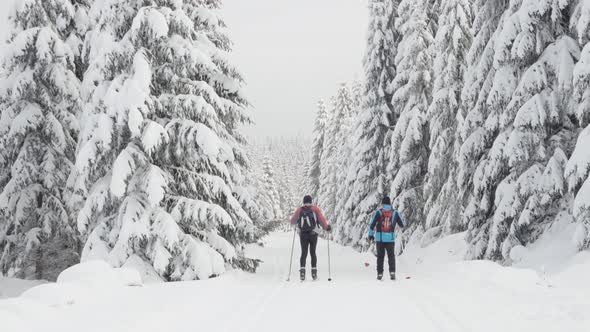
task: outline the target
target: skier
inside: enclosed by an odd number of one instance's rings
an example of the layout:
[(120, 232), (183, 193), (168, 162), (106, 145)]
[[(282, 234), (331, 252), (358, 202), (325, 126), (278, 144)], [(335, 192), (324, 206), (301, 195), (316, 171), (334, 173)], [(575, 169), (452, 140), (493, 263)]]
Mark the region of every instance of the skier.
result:
[(389, 267), (389, 271), (391, 280), (395, 280), (396, 266), (394, 248), (395, 250), (395, 238), (396, 240), (395, 228), (396, 224), (403, 228), (405, 226), (399, 212), (391, 207), (391, 199), (386, 195), (382, 200), (383, 207), (374, 213), (369, 226), (368, 236), (368, 240), (371, 241), (375, 240), (377, 249), (377, 279), (382, 281), (384, 269), (384, 263), (385, 253), (387, 253)]
[(312, 280), (317, 280), (317, 259), (316, 250), (318, 239), (318, 235), (317, 231), (320, 226), (329, 233), (331, 231), (331, 227), (327, 222), (323, 215), (317, 206), (312, 205), (312, 197), (308, 195), (303, 198), (304, 205), (295, 212), (290, 221), (291, 225), (296, 225), (299, 229), (301, 249), (300, 266), (300, 277), (301, 281), (305, 281), (306, 269), (306, 261), (309, 250), (311, 256), (312, 276)]

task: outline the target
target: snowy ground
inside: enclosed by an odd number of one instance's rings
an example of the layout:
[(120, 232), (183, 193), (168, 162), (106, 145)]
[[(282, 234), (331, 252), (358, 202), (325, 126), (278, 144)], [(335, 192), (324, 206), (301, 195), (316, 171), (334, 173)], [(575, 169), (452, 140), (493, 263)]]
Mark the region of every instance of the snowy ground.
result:
[(28, 289), (46, 282), (42, 281), (34, 281), (17, 279), (13, 279), (0, 277), (0, 299), (20, 296), (24, 292)]
[(285, 281), (292, 235), (288, 233), (276, 233), (266, 239), (266, 247), (252, 246), (249, 255), (263, 258), (264, 264), (256, 275), (234, 272), (212, 280), (192, 282), (147, 284), (141, 287), (129, 287), (110, 282), (74, 282), (71, 275), (60, 283), (41, 285), (27, 291), (21, 297), (0, 300), (0, 320), (3, 331), (110, 331), (233, 331), (339, 331), (382, 331), (387, 330), (408, 331), (590, 331), (590, 287), (587, 283), (590, 272), (590, 253), (579, 254), (570, 266), (550, 275), (544, 275), (530, 269), (505, 268), (491, 262), (459, 262), (462, 248), (459, 234), (438, 242), (426, 249), (414, 250), (399, 259), (398, 269), (400, 281), (375, 281), (374, 258), (371, 254), (359, 254), (348, 248), (332, 245), (332, 282), (327, 281), (326, 241), (319, 243), (321, 280), (316, 282)]

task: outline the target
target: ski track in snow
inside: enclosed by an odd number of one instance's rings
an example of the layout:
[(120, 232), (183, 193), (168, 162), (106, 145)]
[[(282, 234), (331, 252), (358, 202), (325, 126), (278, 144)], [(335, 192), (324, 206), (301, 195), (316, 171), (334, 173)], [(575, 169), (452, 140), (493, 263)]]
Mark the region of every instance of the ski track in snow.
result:
[[(454, 331), (458, 332), (465, 331), (469, 331), (452, 312), (446, 309), (445, 305), (438, 300), (436, 296), (429, 295), (418, 287), (412, 287), (412, 292), (405, 288), (400, 288), (400, 291), (405, 294), (404, 298), (413, 302), (420, 308), (422, 313), (433, 323), (433, 328), (439, 331)], [(418, 302), (416, 295), (419, 295), (422, 299)]]
[[(590, 332), (590, 293), (587, 288), (541, 287), (535, 274), (527, 270), (504, 268), (489, 262), (443, 262), (430, 251), (424, 257), (404, 256), (398, 257), (398, 281), (375, 281), (375, 257), (370, 253), (358, 253), (349, 248), (331, 245), (333, 282), (327, 282), (327, 253), (325, 240), (321, 239), (318, 246), (319, 281), (300, 282), (298, 278), (299, 244), (295, 246), (291, 283), (286, 281), (293, 233), (281, 232), (268, 237), (265, 247), (253, 245), (248, 248), (249, 256), (262, 258), (263, 262), (257, 274), (235, 271), (211, 280), (160, 284), (147, 284), (142, 287), (89, 287), (81, 285), (57, 284), (57, 292), (39, 291), (33, 296), (0, 300), (0, 319), (3, 323), (2, 331), (14, 332), (27, 331), (74, 332), (87, 331), (130, 332), (192, 331), (249, 332), (330, 331), (347, 332), (395, 330), (426, 332), (502, 331), (535, 332), (563, 330), (570, 332)], [(447, 252), (443, 247), (433, 251)], [(364, 267), (363, 262), (370, 262), (370, 267)]]

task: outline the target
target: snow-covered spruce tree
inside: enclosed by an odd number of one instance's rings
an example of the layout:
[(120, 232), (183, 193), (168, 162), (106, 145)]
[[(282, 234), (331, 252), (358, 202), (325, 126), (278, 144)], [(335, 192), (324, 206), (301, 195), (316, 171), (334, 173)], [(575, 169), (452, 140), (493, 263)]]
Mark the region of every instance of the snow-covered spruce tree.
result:
[(248, 170), (248, 186), (253, 188), (249, 192), (256, 192), (254, 196), (264, 216), (265, 224), (270, 221), (274, 225), (265, 225), (266, 230), (277, 225), (289, 226), (285, 222), (292, 212), (300, 206), (303, 195), (308, 192), (309, 184), (306, 180), (307, 176), (306, 166), (309, 162), (309, 141), (300, 137), (291, 138), (282, 137), (278, 138), (267, 138), (263, 140), (255, 140), (255, 144), (250, 144), (248, 148), (248, 154), (253, 166)]
[(239, 75), (228, 64), (217, 27), (221, 24), (212, 2), (174, 1), (152, 1), (148, 4), (118, 0), (95, 3), (90, 12), (95, 28), (87, 37), (86, 52), (90, 64), (83, 83), (83, 90), (88, 110), (76, 164), (77, 174), (73, 177), (75, 190), (84, 203), (78, 218), (78, 228), (88, 236), (82, 259), (105, 258), (116, 267), (138, 261), (167, 280), (202, 279), (225, 272), (225, 263), (248, 269), (254, 268), (254, 262), (240, 258), (240, 245), (251, 238), (255, 232), (253, 223), (235, 194), (236, 181), (241, 177), (241, 164), (246, 160), (239, 145), (238, 124), (247, 121), (243, 111), (246, 105), (241, 93)]
[[(478, 243), (485, 243), (489, 229), (485, 227), (485, 220), (491, 210), (492, 198), (479, 191), (474, 191), (475, 173), (478, 163), (491, 147), (497, 133), (485, 125), (486, 118), (491, 111), (488, 103), (488, 99), (496, 72), (494, 64), (494, 52), (500, 32), (499, 25), (506, 17), (505, 13), (508, 8), (508, 2), (504, 0), (489, 1), (485, 0), (478, 0), (474, 6), (477, 10), (473, 25), (474, 37), (473, 42), (468, 54), (467, 69), (464, 86), (462, 93), (462, 121), (457, 137), (458, 142), (461, 146), (458, 157), (457, 182), (459, 190), (458, 200), (464, 209), (462, 217), (450, 227), (456, 231), (468, 230), (467, 241), (473, 244)], [(472, 247), (468, 255), (471, 258), (482, 257), (481, 252), (486, 248)], [(507, 80), (506, 84), (513, 84)]]
[(288, 229), (289, 225), (285, 222), (293, 211), (300, 206), (303, 195), (308, 192), (309, 184), (306, 180), (308, 174), (305, 167), (308, 163), (309, 159), (308, 141), (300, 137), (292, 138), (267, 138), (262, 141), (258, 140), (248, 146), (248, 156), (252, 161), (252, 167), (248, 169), (247, 178), (248, 193), (254, 198), (259, 209), (257, 213), (261, 215), (262, 235), (278, 228)]
[[(228, 59), (228, 54), (231, 50), (231, 41), (226, 35), (225, 24), (219, 15), (220, 1), (209, 0), (196, 2), (187, 0), (182, 2), (156, 1), (161, 7), (157, 10), (167, 18), (169, 30), (166, 46), (150, 49), (153, 55), (154, 81), (153, 94), (159, 99), (156, 114), (165, 119), (169, 116), (166, 126), (171, 143), (166, 146), (167, 157), (162, 166), (174, 180), (167, 201), (170, 212), (185, 232), (204, 242), (223, 256), (226, 262), (243, 269), (252, 270), (256, 267), (256, 262), (242, 256), (242, 244), (253, 240), (256, 229), (251, 217), (243, 209), (247, 202), (246, 197), (240, 196), (238, 190), (244, 181), (243, 170), (248, 167), (243, 148), (245, 141), (239, 131), (239, 126), (251, 123), (246, 111), (248, 103), (243, 93), (243, 79), (239, 71)], [(151, 16), (156, 15), (153, 10), (145, 10), (144, 25), (153, 20)]]
[[(243, 92), (244, 80), (239, 70), (229, 59), (227, 55), (232, 51), (232, 43), (227, 33), (227, 27), (219, 13), (222, 6), (222, 0), (204, 0), (192, 1), (184, 0), (183, 7), (188, 16), (195, 24), (195, 28), (207, 36), (209, 45), (205, 45), (204, 49), (208, 49), (212, 61), (218, 68), (218, 72), (210, 76), (208, 80), (210, 85), (221, 99), (223, 103), (214, 108), (227, 133), (220, 133), (219, 137), (231, 147), (234, 157), (234, 161), (227, 165), (230, 172), (235, 194), (245, 208), (256, 203), (248, 200), (247, 197), (241, 197), (238, 190), (245, 179), (243, 175), (244, 170), (249, 168), (248, 162), (244, 148), (247, 142), (239, 130), (240, 126), (252, 124), (247, 111), (249, 104)], [(159, 0), (158, 4), (171, 2), (168, 0)]]
[(318, 104), (314, 128), (314, 137), (312, 145), (312, 149), (310, 162), (310, 166), (308, 174), (310, 181), (309, 195), (310, 195), (316, 199), (319, 192), (320, 183), (321, 167), (323, 161), (322, 157), (324, 153), (323, 149), (324, 145), (327, 120), (327, 107), (324, 101), (320, 100)]
[[(226, 26), (219, 14), (221, 0), (187, 1), (182, 2), (157, 1), (163, 14), (168, 15), (169, 27), (168, 49), (158, 49), (153, 64), (157, 63), (156, 76), (161, 92), (158, 101), (163, 118), (171, 107), (176, 110), (167, 126), (169, 134), (172, 126), (176, 127), (171, 135), (181, 138), (190, 132), (195, 134), (193, 142), (180, 143), (186, 152), (182, 153), (173, 145), (168, 145), (168, 152), (175, 167), (167, 167), (167, 171), (176, 179), (177, 189), (173, 191), (190, 200), (180, 199), (172, 210), (174, 217), (183, 209), (193, 216), (178, 216), (193, 224), (201, 224), (195, 229), (191, 229), (188, 233), (207, 242), (234, 266), (252, 271), (256, 266), (256, 261), (242, 257), (242, 244), (254, 240), (252, 235), (257, 234), (256, 223), (243, 209), (256, 203), (239, 194), (245, 180), (243, 173), (249, 166), (243, 149), (245, 141), (238, 128), (242, 125), (251, 123), (246, 111), (248, 104), (243, 92), (243, 79), (239, 71), (230, 61), (228, 55), (231, 50), (231, 42), (226, 32)], [(185, 189), (186, 175), (197, 185), (189, 190)], [(200, 206), (204, 209), (200, 213), (207, 211), (207, 216), (193, 214), (190, 210)], [(218, 136), (219, 142), (215, 141), (211, 134)], [(179, 64), (171, 69), (170, 62)], [(213, 66), (203, 57), (208, 56)], [(166, 6), (174, 10), (169, 14)], [(201, 206), (203, 202), (209, 206)], [(188, 152), (189, 158), (184, 157)]]
[(258, 163), (259, 159), (257, 157), (256, 152), (257, 145), (251, 141), (245, 149), (247, 158), (249, 161), (249, 166), (245, 171), (245, 180), (237, 189), (239, 198), (245, 210), (251, 217), (256, 226), (256, 237), (260, 237), (266, 234), (266, 223), (270, 219), (268, 211), (264, 206), (263, 202), (259, 196), (262, 186), (262, 168)]
[(431, 46), (433, 42), (433, 33), (429, 24), (431, 5), (430, 1), (424, 0), (405, 0), (400, 3), (398, 13), (399, 17), (396, 22), (396, 27), (402, 37), (396, 58), (397, 74), (392, 84), (394, 94), (392, 100), (399, 117), (392, 135), (390, 162), (387, 173), (394, 175), (391, 185), (391, 193), (394, 206), (402, 213), (406, 222), (410, 225), (411, 231), (423, 228), (425, 219), (423, 212), (424, 205), (423, 192), (423, 184), (427, 169), (429, 151), (428, 147), (429, 137), (427, 111), (432, 99), (432, 63)]
[(256, 140), (252, 140), (247, 147), (248, 159), (251, 160), (250, 166), (247, 170), (245, 188), (247, 190), (247, 194), (252, 198), (255, 203), (255, 207), (259, 210), (251, 212), (257, 216), (258, 223), (262, 225), (261, 227), (263, 232), (268, 230), (273, 227), (268, 223), (274, 220), (274, 212), (273, 203), (270, 198), (265, 189), (265, 176), (264, 167), (263, 167), (265, 159), (264, 155), (266, 150), (263, 146), (263, 144)]
[[(311, 160), (309, 155), (306, 162), (303, 167), (303, 177), (299, 183), (296, 190), (294, 194), (298, 197), (297, 195), (310, 195), (314, 186), (312, 183), (312, 178), (310, 177), (311, 169)], [(295, 200), (296, 204), (294, 205), (297, 206), (300, 200)]]
[(277, 172), (275, 172), (275, 179), (276, 185), (275, 189), (277, 193), (279, 202), (280, 218), (284, 220), (285, 217), (291, 209), (290, 207), (292, 203), (292, 198), (293, 178), (286, 169), (290, 168), (284, 163), (279, 164), (281, 165), (277, 165)]
[(279, 194), (279, 187), (275, 178), (275, 174), (271, 157), (267, 154), (264, 159), (263, 168), (263, 189), (265, 193), (261, 194), (267, 196), (272, 208), (272, 219), (278, 219), (285, 217), (281, 207), (281, 202)]
[(576, 148), (566, 167), (565, 173), (567, 180), (568, 190), (575, 194), (574, 209), (573, 211), (575, 220), (578, 224), (574, 238), (572, 239), (580, 250), (584, 250), (590, 248), (590, 223), (587, 221), (590, 220), (590, 206), (588, 198), (590, 194), (590, 179), (589, 174), (590, 154), (587, 147), (590, 142), (590, 126), (587, 126), (580, 134), (578, 138)]
[(581, 57), (575, 67), (573, 80), (574, 92), (573, 96), (576, 103), (575, 114), (581, 128), (585, 127), (579, 135), (575, 149), (566, 167), (565, 173), (568, 191), (575, 196), (573, 207), (574, 220), (579, 223), (573, 240), (577, 246), (581, 250), (590, 248), (590, 151), (588, 147), (590, 143), (590, 3), (586, 1), (576, 1), (570, 25), (573, 32), (582, 48)]
[(427, 113), (430, 123), (430, 155), (428, 163), (428, 173), (424, 187), (426, 228), (433, 235), (440, 234), (443, 230), (448, 233), (453, 231), (453, 223), (460, 218), (461, 208), (457, 201), (458, 190), (456, 179), (458, 150), (460, 146), (456, 137), (457, 129), (460, 124), (462, 114), (459, 110), (461, 106), (461, 95), (467, 63), (467, 53), (471, 45), (472, 37), (471, 33), (472, 17), (472, 2), (467, 0), (451, 0), (442, 2), (438, 17), (438, 28), (435, 39), (434, 50), (436, 56), (434, 60), (434, 73), (433, 100)]
[[(356, 117), (360, 112), (363, 106), (364, 90), (364, 83), (358, 80), (354, 80), (351, 84), (351, 91), (353, 103), (353, 112), (355, 116)], [(353, 127), (352, 130), (356, 129), (356, 127)]]
[(70, 47), (74, 53), (75, 71), (76, 75), (81, 82), (83, 80), (83, 76), (87, 68), (88, 62), (83, 57), (84, 42), (85, 40), (86, 34), (91, 28), (88, 13), (90, 6), (92, 0), (71, 0), (75, 10), (73, 25), (74, 31), (70, 34), (66, 40), (66, 42)]
[[(333, 222), (337, 226), (347, 222), (351, 214), (351, 210), (347, 203), (348, 197), (350, 197), (356, 174), (356, 172), (352, 171), (351, 163), (352, 153), (356, 145), (356, 141), (354, 135), (355, 128), (354, 123), (358, 113), (359, 91), (357, 86), (354, 90), (350, 89), (350, 104), (345, 107), (343, 111), (342, 125), (339, 134), (341, 138), (337, 154), (337, 160), (338, 170), (336, 176), (337, 187), (336, 188), (335, 213), (333, 217)], [(339, 234), (338, 238), (342, 237), (345, 234)], [(350, 86), (354, 87), (354, 84)]]
[(80, 83), (76, 76), (75, 53), (67, 42), (75, 33), (75, 8), (70, 0), (43, 1), (39, 0), (28, 0), (16, 3), (15, 11), (11, 14), (12, 32), (3, 62), (3, 75), (0, 88), (0, 107), (2, 111), (0, 122), (0, 267), (2, 274), (15, 277), (55, 280), (59, 272), (79, 261), (77, 236), (70, 211), (65, 204), (64, 190), (66, 181), (73, 164), (78, 128), (77, 115), (80, 105), (79, 93)]
[[(334, 219), (337, 225), (343, 225), (349, 223), (354, 208), (348, 204), (356, 178), (356, 167), (353, 167), (354, 156), (353, 153), (356, 148), (358, 141), (356, 134), (358, 116), (362, 109), (364, 85), (359, 81), (355, 80), (350, 84), (351, 100), (352, 104), (350, 108), (350, 113), (345, 115), (341, 131), (343, 139), (339, 154), (339, 160), (338, 164), (340, 168), (338, 175), (338, 183), (336, 212)], [(336, 236), (338, 238), (346, 238), (347, 234), (343, 233)], [(342, 228), (337, 228), (338, 233), (344, 230)]]
[(301, 136), (297, 137), (286, 139), (283, 148), (280, 149), (281, 153), (280, 163), (284, 166), (282, 167), (283, 173), (278, 176), (287, 179), (288, 188), (285, 188), (288, 193), (286, 200), (283, 204), (283, 211), (287, 213), (287, 217), (301, 205), (303, 196), (309, 194), (308, 190), (309, 186), (306, 180), (308, 172), (306, 168), (309, 163), (310, 154), (309, 149), (311, 141)]
[(283, 176), (289, 179), (289, 188), (287, 188), (290, 193), (286, 203), (284, 205), (283, 211), (287, 212), (288, 214), (294, 212), (302, 203), (303, 196), (309, 194), (308, 190), (309, 186), (307, 180), (308, 168), (310, 155), (309, 152), (309, 148), (311, 141), (302, 136), (298, 136), (287, 141), (289, 149), (283, 149), (283, 159), (282, 163), (286, 166), (283, 168), (286, 172)]
[(344, 140), (343, 133), (344, 120), (351, 111), (353, 103), (350, 90), (347, 84), (343, 83), (338, 90), (336, 95), (333, 100), (326, 128), (322, 159), (322, 163), (320, 177), (320, 186), (318, 196), (318, 203), (322, 208), (324, 214), (329, 220), (333, 221), (335, 217), (337, 201), (344, 198), (338, 197), (338, 182), (340, 173), (343, 172), (339, 164), (341, 147)]
[(544, 227), (558, 212), (563, 191), (563, 169), (566, 158), (565, 154), (570, 152), (574, 128), (568, 116), (572, 87), (572, 71), (579, 54), (576, 42), (566, 35), (568, 24), (561, 15), (567, 12), (569, 4), (565, 1), (555, 4), (549, 0), (538, 1), (517, 1), (512, 3), (500, 25), (494, 60), (497, 68), (487, 101), (490, 111), (485, 121), (485, 129), (498, 134), (489, 152), (478, 164), (475, 173), (474, 191), (485, 200), (489, 199), (487, 208), (491, 215), (486, 217), (480, 228), (487, 231), (486, 236), (476, 238), (471, 243), (474, 249), (472, 258), (509, 259), (511, 249), (517, 245), (525, 245), (537, 239)]
[(343, 243), (359, 247), (365, 244), (366, 232), (369, 215), (380, 203), (382, 195), (389, 190), (389, 178), (386, 172), (386, 165), (388, 164), (391, 128), (394, 123), (393, 107), (391, 100), (393, 93), (389, 87), (396, 74), (394, 61), (397, 51), (397, 47), (399, 40), (395, 25), (399, 0), (371, 0), (369, 4), (369, 24), (367, 38), (367, 48), (363, 63), (365, 75), (362, 103), (357, 117), (353, 136), (356, 143), (352, 156), (352, 160), (349, 172), (354, 179), (350, 189), (350, 197), (340, 197), (347, 200), (345, 208), (347, 216), (343, 218), (344, 222), (339, 225), (338, 234), (339, 240)]

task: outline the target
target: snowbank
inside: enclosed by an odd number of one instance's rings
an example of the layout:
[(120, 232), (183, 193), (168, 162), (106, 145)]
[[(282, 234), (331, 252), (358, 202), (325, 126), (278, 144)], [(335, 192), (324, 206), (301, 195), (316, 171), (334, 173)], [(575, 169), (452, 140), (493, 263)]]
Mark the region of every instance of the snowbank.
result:
[(398, 265), (403, 270), (409, 270), (426, 278), (433, 277), (439, 277), (442, 272), (453, 279), (458, 279), (464, 282), (471, 282), (485, 288), (503, 288), (514, 287), (515, 290), (536, 287), (574, 289), (587, 289), (586, 293), (590, 295), (590, 290), (585, 279), (590, 275), (590, 251), (579, 252), (571, 239), (576, 230), (576, 225), (566, 218), (556, 222), (534, 243), (528, 247), (520, 246), (514, 247), (510, 253), (512, 261), (510, 266), (504, 266), (498, 263), (490, 261), (464, 261), (468, 247), (464, 239), (466, 233), (461, 233), (445, 237), (423, 248), (421, 239), (412, 241), (407, 245), (403, 254), (398, 258)]
[(131, 286), (141, 286), (143, 283), (140, 275), (135, 269), (121, 268), (113, 268), (104, 261), (90, 261), (75, 265), (63, 271), (58, 277), (56, 283), (50, 283), (31, 288), (23, 293), (20, 297), (50, 306), (58, 306), (71, 305), (77, 302), (81, 299), (87, 299), (102, 293), (110, 293), (115, 292), (122, 287)]
[(22, 296), (32, 298), (40, 298), (46, 296), (55, 299), (49, 302), (65, 303), (69, 301), (67, 295), (62, 296), (58, 294), (79, 291), (95, 287), (124, 286), (140, 286), (146, 283), (162, 282), (163, 281), (153, 269), (137, 256), (132, 256), (122, 268), (113, 268), (103, 261), (96, 260), (87, 262), (73, 266), (65, 270), (58, 276), (57, 283), (48, 283), (42, 280), (25, 280), (21, 279), (0, 277), (0, 299)]
[[(546, 275), (529, 268), (506, 267), (490, 261), (463, 261), (465, 245), (461, 234), (442, 239), (427, 247), (413, 246), (398, 258), (398, 281), (376, 282), (375, 259), (372, 253), (359, 253), (350, 248), (332, 244), (330, 249), (332, 282), (327, 282), (327, 243), (322, 239), (318, 245), (318, 264), (320, 280), (316, 282), (284, 282), (288, 273), (292, 234), (277, 232), (265, 239), (266, 246), (250, 245), (246, 251), (247, 256), (259, 258), (264, 262), (255, 275), (235, 270), (218, 278), (199, 281), (151, 284), (144, 287), (126, 287), (130, 279), (100, 262), (91, 262), (76, 266), (61, 275), (58, 283), (42, 285), (29, 290), (22, 297), (0, 300), (1, 331), (20, 332), (54, 331), (59, 332), (99, 331), (120, 332), (143, 331), (193, 331), (197, 322), (200, 329), (206, 331), (276, 331), (278, 326), (285, 332), (302, 330), (299, 324), (282, 324), (293, 319), (293, 311), (284, 309), (296, 307), (298, 316), (306, 317), (310, 332), (330, 330), (343, 332), (380, 331), (392, 321), (386, 318), (367, 319), (366, 315), (359, 312), (359, 303), (367, 303), (376, 308), (388, 308), (396, 330), (424, 332), (438, 331), (517, 332), (529, 331), (548, 332), (558, 331), (587, 332), (590, 325), (590, 290), (586, 280), (590, 272), (590, 252), (576, 254), (557, 274)], [(296, 245), (295, 257), (300, 248)]]
[(512, 263), (514, 267), (533, 269), (541, 273), (556, 274), (568, 268), (574, 263), (573, 259), (579, 253), (575, 243), (572, 239), (576, 231), (577, 226), (570, 219), (562, 218), (553, 223), (541, 236), (536, 242), (527, 247), (520, 246), (513, 248), (511, 253)]
[[(511, 261), (506, 264), (513, 268), (536, 271), (539, 276), (545, 276), (567, 275), (569, 270), (590, 268), (590, 251), (579, 252), (574, 241), (570, 240), (574, 237), (577, 226), (570, 218), (560, 218), (553, 223), (541, 236), (536, 242), (528, 246), (515, 246), (510, 253)], [(416, 266), (419, 271), (421, 265), (430, 270), (446, 266), (450, 263), (481, 264), (482, 267), (487, 264), (496, 265), (499, 264), (491, 262), (474, 263), (464, 260), (469, 246), (465, 241), (465, 233), (458, 233), (432, 242), (426, 241), (429, 245), (424, 246), (424, 238), (417, 237), (408, 243), (401, 257), (404, 261)]]
[(467, 249), (467, 244), (465, 241), (465, 237), (466, 233), (460, 233), (451, 235), (434, 242), (428, 246), (422, 247), (422, 239), (409, 242), (402, 255), (404, 261), (414, 265), (419, 270), (423, 267), (429, 270), (436, 269), (436, 267), (446, 266), (450, 263), (463, 262)]
[(0, 277), (0, 299), (20, 296), (23, 292), (33, 287), (46, 283), (46, 281), (32, 280), (26, 280)]
[(590, 252), (585, 251), (577, 254), (569, 260), (571, 264), (555, 275), (553, 277), (554, 282), (563, 287), (574, 287), (582, 286), (590, 291), (590, 287), (588, 287), (588, 279), (590, 276)]
[(125, 268), (113, 268), (107, 263), (103, 261), (98, 260), (94, 261), (90, 261), (75, 265), (65, 270), (58, 276), (57, 283), (81, 283), (93, 286), (103, 285), (108, 286), (141, 286), (143, 283), (139, 272), (133, 269)]

